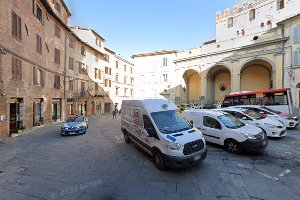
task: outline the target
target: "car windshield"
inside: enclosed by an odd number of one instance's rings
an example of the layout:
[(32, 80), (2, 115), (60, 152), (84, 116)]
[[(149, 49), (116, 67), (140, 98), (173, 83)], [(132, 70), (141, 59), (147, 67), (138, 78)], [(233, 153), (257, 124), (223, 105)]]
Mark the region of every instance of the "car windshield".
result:
[(233, 129), (235, 129), (245, 126), (245, 124), (237, 119), (237, 118), (230, 114), (227, 114), (226, 112), (226, 114), (218, 116), (217, 118), (228, 128)]
[(151, 115), (160, 132), (165, 134), (174, 133), (182, 131), (191, 129), (193, 127), (183, 115), (178, 111), (172, 110), (168, 110), (170, 111), (152, 112)]
[(260, 114), (259, 113), (252, 110), (246, 110), (242, 112), (249, 116), (257, 120), (263, 119), (266, 117), (264, 117)]
[(70, 117), (65, 121), (68, 122), (84, 122), (84, 118), (82, 117)]
[(281, 115), (281, 112), (274, 110), (264, 106), (265, 107), (261, 107), (264, 109), (279, 115), (280, 113)]

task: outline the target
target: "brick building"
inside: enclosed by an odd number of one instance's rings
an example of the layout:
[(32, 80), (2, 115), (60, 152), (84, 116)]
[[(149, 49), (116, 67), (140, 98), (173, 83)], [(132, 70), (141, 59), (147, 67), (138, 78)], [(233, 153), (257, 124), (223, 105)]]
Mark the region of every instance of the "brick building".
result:
[[(0, 18), (5, 20), (0, 20), (0, 133), (0, 137), (6, 137), (20, 129), (26, 128), (26, 129), (54, 122), (61, 121), (66, 117), (72, 114), (83, 114), (87, 116), (100, 114), (106, 111), (110, 112), (113, 107), (113, 101), (104, 89), (103, 72), (105, 69), (105, 65), (109, 65), (109, 56), (113, 51), (108, 52), (104, 46), (100, 49), (90, 44), (83, 40), (68, 27), (68, 18), (71, 14), (63, 0), (35, 0), (31, 1), (15, 0), (8, 1), (0, 0)], [(105, 41), (100, 35), (96, 34), (100, 44)]]

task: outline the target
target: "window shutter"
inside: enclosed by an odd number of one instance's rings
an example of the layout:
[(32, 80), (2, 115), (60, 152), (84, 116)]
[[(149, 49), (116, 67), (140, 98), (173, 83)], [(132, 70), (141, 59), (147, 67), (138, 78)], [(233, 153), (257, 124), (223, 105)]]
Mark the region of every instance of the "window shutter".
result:
[(300, 65), (299, 64), (299, 50), (295, 50), (297, 51), (294, 51), (294, 66)]
[(15, 71), (16, 65), (16, 59), (14, 58), (12, 58), (12, 79), (15, 79), (16, 69)]
[(17, 37), (17, 16), (12, 10), (12, 35), (15, 37)]
[(54, 88), (57, 88), (57, 75), (54, 75)]
[(19, 16), (17, 17), (18, 23), (18, 39), (22, 40), (22, 22), (20, 17)]
[(22, 79), (22, 68), (21, 64), (22, 64), (20, 60), (18, 60), (17, 63), (17, 79), (21, 81)]
[(299, 40), (299, 27), (298, 26), (294, 28), (294, 43), (297, 43)]
[(33, 84), (36, 85), (36, 69), (34, 65), (33, 68)]
[(36, 5), (35, 0), (31, 1), (33, 2), (33, 12), (34, 16), (37, 16), (37, 9)]
[(42, 69), (41, 71), (41, 86), (44, 87), (45, 85), (45, 73)]

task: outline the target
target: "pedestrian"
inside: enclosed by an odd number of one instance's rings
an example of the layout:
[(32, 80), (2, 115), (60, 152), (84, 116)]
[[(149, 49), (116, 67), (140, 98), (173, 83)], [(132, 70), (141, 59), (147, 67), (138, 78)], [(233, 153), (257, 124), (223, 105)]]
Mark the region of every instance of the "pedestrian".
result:
[(119, 111), (119, 115), (121, 115), (121, 108)]
[(116, 119), (116, 110), (113, 110), (112, 115), (113, 113), (113, 119)]

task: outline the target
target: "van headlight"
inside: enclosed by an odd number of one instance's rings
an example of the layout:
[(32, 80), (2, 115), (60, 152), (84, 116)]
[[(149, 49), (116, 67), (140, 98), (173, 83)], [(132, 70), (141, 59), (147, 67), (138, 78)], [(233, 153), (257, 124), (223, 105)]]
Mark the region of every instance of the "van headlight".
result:
[(181, 145), (177, 143), (169, 143), (167, 146), (168, 149), (173, 150), (180, 150)]
[(255, 135), (250, 133), (243, 133), (243, 136), (248, 139), (256, 139)]
[(276, 128), (276, 126), (271, 124), (265, 123), (263, 124), (265, 125), (269, 128)]

